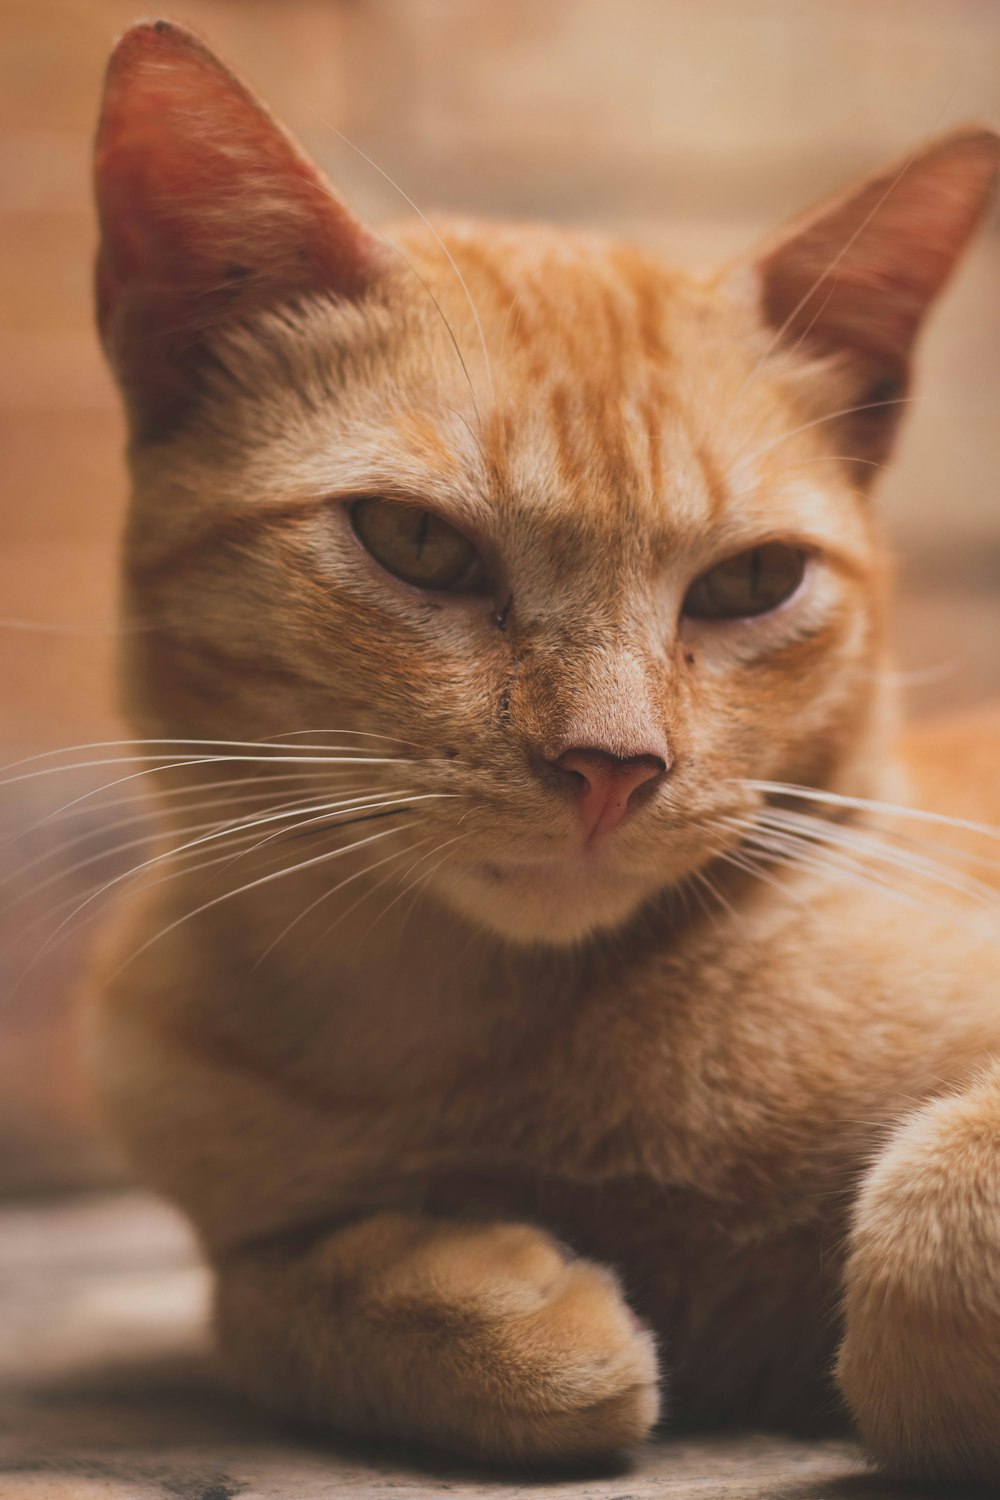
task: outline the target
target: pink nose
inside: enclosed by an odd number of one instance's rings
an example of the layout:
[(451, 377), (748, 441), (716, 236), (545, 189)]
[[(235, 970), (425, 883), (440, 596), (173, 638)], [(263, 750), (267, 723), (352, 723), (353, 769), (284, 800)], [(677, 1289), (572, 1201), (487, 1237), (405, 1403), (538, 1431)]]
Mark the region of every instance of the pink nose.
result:
[(625, 818), (633, 795), (638, 788), (665, 775), (667, 766), (663, 758), (652, 754), (621, 757), (597, 748), (573, 747), (562, 754), (552, 763), (574, 780), (578, 810), (586, 840), (613, 829)]

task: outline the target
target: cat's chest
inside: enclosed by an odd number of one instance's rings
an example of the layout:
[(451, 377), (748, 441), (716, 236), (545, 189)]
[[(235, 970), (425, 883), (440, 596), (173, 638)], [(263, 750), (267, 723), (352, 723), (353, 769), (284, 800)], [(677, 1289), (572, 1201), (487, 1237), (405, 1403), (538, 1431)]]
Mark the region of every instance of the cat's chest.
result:
[[(813, 977), (804, 972), (803, 934), (785, 927), (744, 935), (739, 947), (717, 941), (666, 952), (665, 941), (603, 965), (517, 961), (468, 949), (464, 961), (430, 929), (366, 965), (330, 966), (312, 985), (256, 995), (261, 1009), (249, 1017), (246, 994), (232, 1010), (231, 1023), (245, 1041), (250, 1034), (261, 1066), (290, 1098), (315, 1104), (334, 1148), (342, 1137), (364, 1142), (365, 1174), (418, 1196), (426, 1184), (456, 1173), (513, 1172), (525, 1179), (556, 1179), (596, 1186), (631, 1179), (662, 1193), (681, 1189), (703, 1193), (735, 1220), (788, 1223), (808, 1197), (838, 1190), (863, 1156), (896, 1097), (899, 1041), (885, 1017), (896, 1007), (888, 990), (878, 1008), (868, 984), (860, 1007), (842, 956), (826, 959), (818, 941), (807, 946)], [(912, 1097), (920, 1081), (907, 1075), (897, 1081)]]
[(296, 1054), (283, 1082), (299, 1097), (313, 1096), (322, 1109), (377, 1145), (389, 1178), (410, 1202), (446, 1183), (462, 1182), (468, 1203), (488, 1184), (496, 1212), (504, 1184), (583, 1184), (587, 1201), (628, 1181), (661, 1210), (681, 1191), (705, 1191), (718, 1205), (748, 1204), (771, 1215), (784, 1192), (798, 1198), (800, 1188), (787, 1134), (770, 1141), (764, 1118), (773, 1112), (765, 1075), (758, 1075), (752, 1100), (740, 1071), (746, 1062), (732, 1026), (720, 1029), (717, 1015), (697, 1004), (696, 977), (675, 967), (620, 977), (615, 985), (455, 1000), (410, 989), (394, 1007), (383, 992), (381, 1009), (352, 995), (302, 1027), (310, 1045)]

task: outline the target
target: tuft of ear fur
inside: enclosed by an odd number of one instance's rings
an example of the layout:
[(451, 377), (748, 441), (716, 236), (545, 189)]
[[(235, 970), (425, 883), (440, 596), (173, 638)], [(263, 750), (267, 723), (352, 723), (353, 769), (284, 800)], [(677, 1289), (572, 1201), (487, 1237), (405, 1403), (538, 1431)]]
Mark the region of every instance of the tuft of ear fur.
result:
[(927, 311), (947, 283), (968, 240), (990, 202), (1000, 173), (1000, 133), (987, 126), (968, 126), (943, 137), (855, 185), (788, 225), (763, 246), (755, 258), (763, 315), (784, 346), (794, 346), (809, 355), (840, 356), (856, 375), (857, 403), (871, 405), (853, 424), (855, 449), (881, 460), (888, 451), (907, 384), (913, 346)]
[(322, 294), (351, 299), (363, 294), (385, 267), (387, 256), (379, 241), (351, 214), (320, 173), (252, 92), (192, 32), (164, 20), (134, 24), (118, 42), (109, 61), (96, 144), (95, 179), (101, 238), (97, 264), (97, 314), (102, 341), (123, 390), (137, 436), (160, 437), (178, 424), (197, 392), (199, 360), (206, 336), (224, 323), (300, 296)]

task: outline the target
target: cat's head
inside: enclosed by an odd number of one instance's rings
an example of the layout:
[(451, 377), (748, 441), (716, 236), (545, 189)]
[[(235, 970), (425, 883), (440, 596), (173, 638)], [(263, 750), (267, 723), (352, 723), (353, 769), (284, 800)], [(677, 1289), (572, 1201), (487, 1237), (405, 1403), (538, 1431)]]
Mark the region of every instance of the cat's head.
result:
[(479, 923), (518, 940), (562, 943), (622, 922), (658, 891), (706, 868), (741, 836), (730, 820), (761, 798), (748, 780), (857, 789), (883, 716), (885, 560), (869, 495), (902, 413), (915, 335), (988, 201), (1000, 158), (996, 134), (975, 127), (939, 140), (795, 223), (741, 263), (699, 282), (615, 241), (560, 230), (419, 219), (378, 236), (361, 225), (253, 96), (187, 31), (159, 21), (130, 29), (113, 55), (97, 145), (99, 325), (131, 419), (134, 496), (125, 554), (129, 609), (147, 624), (131, 636), (126, 691), (142, 733), (244, 741), (321, 730), (328, 743), (366, 747), (358, 791), (400, 798), (399, 846), (429, 850), (426, 888)]

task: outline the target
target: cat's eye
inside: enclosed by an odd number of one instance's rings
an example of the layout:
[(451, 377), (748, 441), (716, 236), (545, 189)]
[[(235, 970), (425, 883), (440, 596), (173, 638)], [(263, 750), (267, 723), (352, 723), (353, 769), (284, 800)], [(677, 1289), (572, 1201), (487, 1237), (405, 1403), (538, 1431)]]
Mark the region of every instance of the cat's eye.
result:
[(807, 554), (803, 549), (777, 542), (763, 544), (719, 563), (694, 582), (685, 599), (684, 612), (687, 616), (700, 619), (733, 619), (757, 616), (773, 610), (790, 598), (798, 589), (805, 573)]
[(388, 572), (408, 583), (427, 590), (444, 591), (463, 591), (478, 588), (482, 571), (480, 559), (472, 543), (451, 525), (418, 504), (373, 497), (364, 497), (353, 502), (350, 512), (353, 528), (365, 548)]

